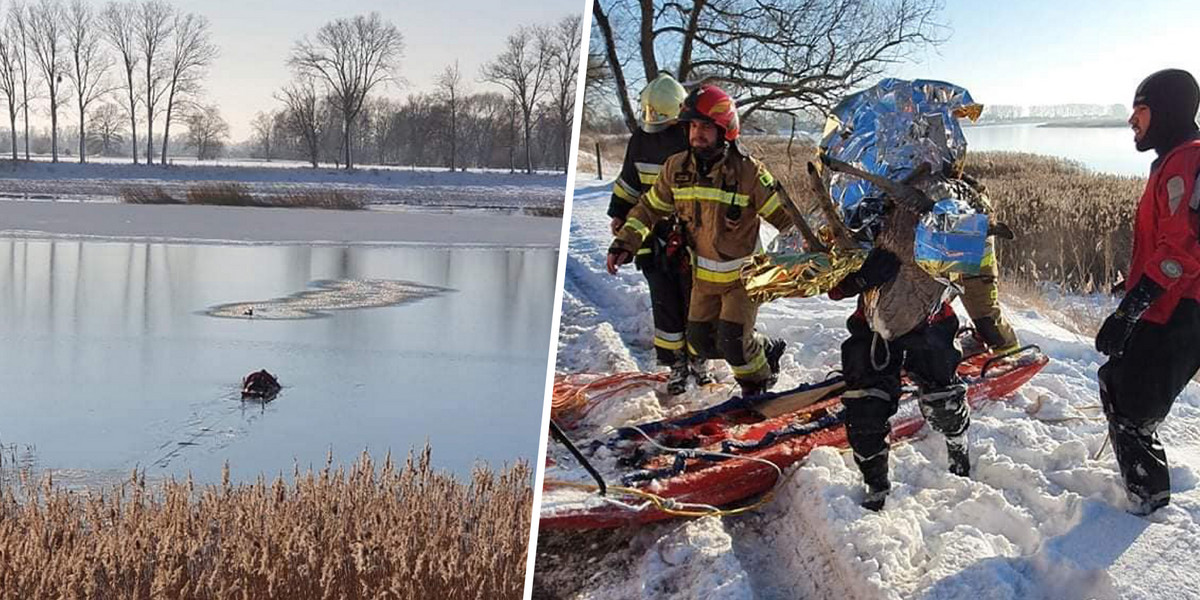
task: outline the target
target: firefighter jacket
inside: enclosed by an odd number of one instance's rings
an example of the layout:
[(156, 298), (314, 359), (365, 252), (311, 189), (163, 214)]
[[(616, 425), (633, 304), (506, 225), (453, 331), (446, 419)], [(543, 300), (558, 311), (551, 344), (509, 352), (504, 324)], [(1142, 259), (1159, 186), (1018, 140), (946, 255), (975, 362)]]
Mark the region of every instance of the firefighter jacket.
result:
[[(678, 123), (652, 134), (639, 129), (635, 130), (628, 143), (621, 172), (614, 185), (607, 213), (609, 217), (625, 220), (631, 209), (637, 204), (640, 197), (653, 186), (665, 161), (672, 155), (688, 149), (688, 131), (686, 123)], [(652, 260), (653, 240), (648, 237), (644, 244), (637, 250), (637, 266), (644, 269)], [(665, 241), (670, 233), (670, 223), (663, 222), (653, 231), (656, 237)]]
[(760, 216), (782, 231), (793, 224), (781, 205), (782, 196), (779, 184), (761, 162), (746, 155), (735, 144), (702, 172), (694, 153), (689, 150), (674, 155), (667, 159), (655, 184), (628, 214), (625, 224), (614, 241), (614, 247), (633, 252), (642, 244), (657, 223), (673, 214), (677, 215), (685, 225), (689, 244), (694, 253), (693, 274), (695, 281), (721, 285), (738, 282), (740, 267), (758, 250)]
[(1145, 275), (1164, 289), (1141, 317), (1148, 322), (1166, 324), (1181, 299), (1200, 299), (1200, 210), (1200, 139), (1193, 139), (1179, 145), (1155, 162), (1138, 206), (1134, 229), (1134, 241), (1127, 292)]

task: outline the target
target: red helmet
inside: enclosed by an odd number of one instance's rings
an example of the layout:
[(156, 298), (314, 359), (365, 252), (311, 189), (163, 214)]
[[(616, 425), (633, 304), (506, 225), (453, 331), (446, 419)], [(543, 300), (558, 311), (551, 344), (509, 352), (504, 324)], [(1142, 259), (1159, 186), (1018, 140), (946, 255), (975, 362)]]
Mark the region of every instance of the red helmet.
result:
[(739, 135), (739, 121), (735, 102), (725, 91), (715, 85), (702, 85), (691, 92), (685, 100), (683, 110), (680, 115), (679, 121), (704, 120), (712, 123), (723, 131), (724, 139), (731, 142), (737, 139)]

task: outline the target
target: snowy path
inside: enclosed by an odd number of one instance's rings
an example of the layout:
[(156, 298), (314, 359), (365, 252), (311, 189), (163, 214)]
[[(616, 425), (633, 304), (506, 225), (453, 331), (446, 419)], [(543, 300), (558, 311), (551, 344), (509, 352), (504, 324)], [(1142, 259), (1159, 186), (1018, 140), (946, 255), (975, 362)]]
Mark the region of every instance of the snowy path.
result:
[[(815, 451), (763, 509), (749, 517), (670, 522), (612, 535), (627, 541), (583, 562), (544, 559), (544, 554), (575, 551), (564, 534), (545, 534), (538, 559), (539, 594), (578, 598), (976, 598), (981, 599), (1200, 598), (1200, 386), (1190, 383), (1160, 431), (1172, 466), (1173, 504), (1146, 520), (1128, 515), (1111, 450), (1095, 461), (1106, 429), (1098, 404), (1096, 373), (1102, 361), (1091, 342), (1025, 310), (1009, 312), (1023, 342), (1039, 344), (1053, 359), (1046, 369), (1007, 402), (989, 404), (974, 414), (970, 434), (974, 476), (967, 480), (947, 474), (943, 439), (935, 434), (895, 448), (892, 455), (893, 494), (880, 515), (861, 510), (861, 479), (850, 458), (830, 448)], [(574, 198), (557, 371), (654, 370), (648, 293), (641, 275), (628, 266), (615, 279), (604, 272), (604, 251), (611, 238), (605, 213), (609, 187), (583, 179)], [(818, 299), (778, 301), (762, 308), (759, 328), (789, 340), (779, 388), (820, 378), (839, 363), (839, 349), (851, 303)], [(597, 406), (588, 416), (580, 435), (596, 434), (616, 426), (660, 418), (721, 400), (727, 395), (692, 391), (686, 397), (667, 401), (648, 391)], [(571, 477), (565, 462), (547, 469), (547, 478)], [(553, 570), (578, 569), (583, 564), (588, 571), (574, 576)], [(559, 492), (544, 495), (543, 502), (552, 506)], [(578, 539), (603, 539), (604, 534), (588, 534)], [(549, 455), (563, 458), (553, 443)], [(583, 583), (558, 587), (567, 579)]]

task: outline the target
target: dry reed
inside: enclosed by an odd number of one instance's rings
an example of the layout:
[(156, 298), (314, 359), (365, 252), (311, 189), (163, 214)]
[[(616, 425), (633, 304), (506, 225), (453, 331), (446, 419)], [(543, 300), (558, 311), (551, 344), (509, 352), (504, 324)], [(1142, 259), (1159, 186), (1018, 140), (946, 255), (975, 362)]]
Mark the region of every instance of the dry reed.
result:
[(431, 468), (429, 446), (397, 468), (388, 457), (379, 469), (365, 453), (347, 472), (328, 463), (320, 472), (295, 473), (293, 480), (230, 485), (227, 467), (223, 484), (196, 489), (190, 479), (148, 488), (136, 471), (126, 484), (104, 493), (63, 491), (48, 480), (39, 484), (28, 481), (0, 489), (0, 599), (55, 598), (131, 599), (286, 598), (292, 599), (423, 598), (468, 599), (521, 597), (532, 499), (530, 468), (523, 461), (498, 474), (478, 466), (466, 483)]
[(362, 194), (336, 189), (302, 190), (288, 190), (270, 193), (254, 193), (246, 185), (234, 182), (195, 183), (187, 187), (184, 198), (177, 198), (161, 186), (124, 186), (119, 189), (119, 195), (123, 202), (135, 204), (180, 204), (285, 208), (313, 208), (343, 210), (363, 210), (367, 203)]

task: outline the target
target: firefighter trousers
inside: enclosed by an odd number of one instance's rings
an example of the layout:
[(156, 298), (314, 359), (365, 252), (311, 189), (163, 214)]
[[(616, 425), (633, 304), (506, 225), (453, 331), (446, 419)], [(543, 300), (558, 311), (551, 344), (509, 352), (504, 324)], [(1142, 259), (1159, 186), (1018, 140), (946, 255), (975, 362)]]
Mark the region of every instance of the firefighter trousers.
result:
[(693, 280), (688, 317), (687, 337), (691, 353), (705, 359), (723, 359), (729, 364), (737, 382), (744, 387), (754, 387), (768, 381), (772, 376), (764, 350), (764, 339), (754, 331), (758, 307), (749, 297), (740, 282), (722, 284)]
[(851, 336), (842, 345), (842, 370), (848, 390), (842, 395), (848, 440), (866, 483), (874, 489), (888, 488), (889, 419), (897, 412), (901, 393), (901, 374), (902, 368), (918, 387), (920, 411), (932, 428), (946, 436), (948, 443), (965, 443), (965, 433), (969, 425), (969, 410), (966, 401), (966, 386), (957, 375), (957, 367), (962, 355), (955, 342), (959, 319), (945, 306), (939, 319), (889, 342), (872, 332), (859, 311), (846, 322)]
[(995, 351), (1004, 351), (1014, 349), (1020, 344), (1010, 324), (1003, 317), (998, 299), (998, 280), (999, 272), (993, 237), (987, 237), (983, 260), (979, 275), (964, 277), (962, 302), (975, 327), (976, 332), (987, 346)]
[(1141, 500), (1154, 504), (1165, 504), (1169, 501), (1170, 485), (1166, 455), (1157, 435), (1157, 429), (1169, 412), (1177, 396), (1200, 368), (1200, 351), (1196, 347), (1196, 340), (1200, 338), (1200, 307), (1195, 300), (1185, 299), (1176, 308), (1167, 324), (1158, 324), (1141, 321), (1136, 324), (1121, 358), (1110, 358), (1100, 369), (1098, 375), (1101, 401), (1109, 423), (1109, 432), (1120, 471), (1128, 491)]
[(654, 342), (658, 363), (667, 367), (686, 360), (685, 335), (688, 316), (688, 304), (690, 299), (691, 279), (690, 273), (680, 268), (665, 268), (647, 264), (642, 271), (648, 283), (651, 299), (653, 320), (655, 329)]

